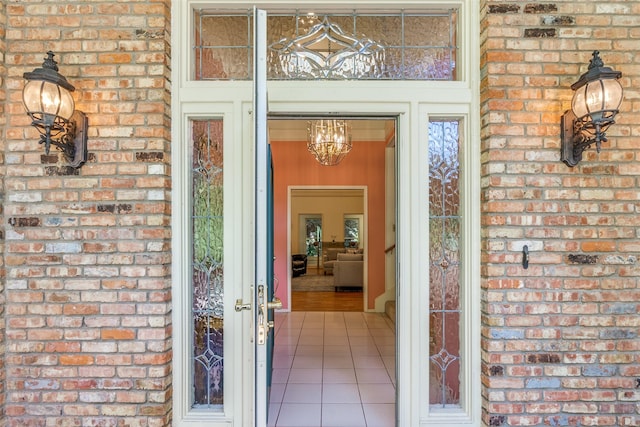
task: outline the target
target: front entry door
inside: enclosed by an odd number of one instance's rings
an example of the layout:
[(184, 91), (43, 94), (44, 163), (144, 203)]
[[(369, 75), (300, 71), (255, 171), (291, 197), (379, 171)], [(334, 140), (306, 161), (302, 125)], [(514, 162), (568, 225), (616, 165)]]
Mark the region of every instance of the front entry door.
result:
[[(239, 427), (264, 426), (267, 421), (267, 389), (270, 286), (268, 224), (268, 154), (266, 134), (266, 108), (264, 12), (255, 12), (256, 27), (264, 29), (253, 40), (247, 36), (253, 17), (246, 13), (247, 2), (211, 0), (172, 2), (172, 123), (172, 258), (171, 262), (173, 325), (173, 423), (178, 427), (212, 426)], [(478, 89), (478, 56), (471, 36), (477, 32), (477, 2), (463, 0), (443, 16), (454, 39), (441, 64), (456, 65), (451, 81), (398, 80), (342, 81), (329, 79), (269, 81), (271, 115), (318, 115), (329, 113), (398, 116), (399, 128), (397, 139), (397, 222), (385, 226), (397, 231), (397, 282), (384, 282), (385, 299), (397, 289), (398, 304), (397, 329), (398, 425), (480, 425), (480, 300), (480, 185)], [(453, 302), (460, 322), (441, 298), (432, 318), (453, 318), (453, 339), (428, 341), (445, 328), (431, 321), (429, 286), (432, 271), (442, 279), (438, 295), (448, 295), (448, 284), (462, 284)], [(442, 212), (430, 218), (430, 171), (441, 173), (440, 188), (453, 190), (453, 195), (433, 196)], [(365, 24), (381, 10), (379, 1), (355, 0), (352, 7), (362, 10)], [(448, 145), (432, 143), (431, 124), (453, 121), (460, 129), (459, 137), (451, 138), (447, 125), (433, 127)], [(289, 10), (292, 19), (301, 18), (296, 3), (256, 0), (254, 4), (271, 6), (278, 2), (278, 13)], [(255, 75), (243, 71), (252, 45), (257, 54)], [(227, 32), (233, 28), (237, 34), (238, 55), (228, 53)], [(429, 22), (436, 19), (426, 1), (414, 6)], [(431, 235), (441, 243), (432, 265), (428, 265)], [(225, 36), (218, 45), (208, 40), (210, 28)], [(431, 155), (429, 147), (449, 147), (449, 140), (455, 148)], [(251, 108), (252, 86), (248, 79), (256, 79), (256, 105)], [(383, 19), (391, 23), (406, 16), (403, 12)], [(233, 73), (220, 77), (221, 65), (229, 66)], [(168, 165), (158, 165), (154, 173), (166, 174)], [(422, 20), (416, 20), (416, 35), (423, 33)], [(456, 153), (454, 169), (442, 160), (452, 160), (450, 153)], [(419, 71), (425, 68), (417, 62), (411, 66)], [(209, 209), (212, 202), (219, 202), (215, 210)], [(429, 59), (430, 43), (423, 56)], [(201, 145), (203, 156), (194, 156)], [(323, 2), (309, 2), (309, 9)], [(249, 116), (257, 121), (252, 129)], [(290, 255), (278, 251), (279, 258)]]
[(274, 341), (273, 326), (274, 319), (273, 310), (281, 307), (280, 300), (274, 299), (273, 248), (273, 221), (271, 168), (267, 132), (266, 50), (266, 14), (264, 10), (254, 9), (254, 69), (253, 120), (255, 163), (255, 260), (254, 313), (255, 381), (255, 427), (266, 427), (268, 414), (268, 401)]

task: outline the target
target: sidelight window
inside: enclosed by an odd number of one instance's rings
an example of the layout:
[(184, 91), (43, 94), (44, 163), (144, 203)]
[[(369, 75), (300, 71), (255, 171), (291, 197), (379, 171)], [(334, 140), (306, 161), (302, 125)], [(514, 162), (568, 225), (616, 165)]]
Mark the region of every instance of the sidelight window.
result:
[(191, 168), (192, 172), (192, 232), (193, 238), (192, 285), (193, 353), (192, 361), (193, 407), (221, 407), (223, 403), (223, 316), (224, 312), (223, 297), (223, 160), (222, 140), (223, 134), (222, 120), (192, 121), (193, 148)]
[(429, 399), (433, 409), (459, 406), (461, 385), (460, 374), (460, 365), (461, 361), (460, 348), (461, 337), (460, 324), (461, 313), (460, 308), (460, 272), (461, 222), (459, 181), (460, 171), (458, 121), (430, 121), (429, 128), (429, 287)]

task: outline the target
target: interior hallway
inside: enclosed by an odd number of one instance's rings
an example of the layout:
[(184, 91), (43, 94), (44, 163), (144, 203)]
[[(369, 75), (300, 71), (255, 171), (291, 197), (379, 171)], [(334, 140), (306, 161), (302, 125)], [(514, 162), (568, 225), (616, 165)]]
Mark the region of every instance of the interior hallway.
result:
[(395, 332), (393, 324), (385, 314), (356, 312), (297, 312), (275, 314), (275, 342), (273, 374), (269, 413), (269, 427), (323, 427), (327, 426), (390, 427), (395, 426)]

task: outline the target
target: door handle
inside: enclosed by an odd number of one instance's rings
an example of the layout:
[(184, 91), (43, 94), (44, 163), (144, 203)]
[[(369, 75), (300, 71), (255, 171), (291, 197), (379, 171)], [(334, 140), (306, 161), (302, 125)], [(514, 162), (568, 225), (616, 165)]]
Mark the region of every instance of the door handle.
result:
[(267, 302), (267, 309), (271, 310), (276, 309), (281, 309), (283, 305), (282, 306), (282, 302), (278, 297), (274, 297), (274, 298), (271, 302)]
[[(260, 303), (258, 307), (258, 317), (257, 321), (258, 333), (258, 339), (257, 337), (258, 344), (265, 344), (267, 336), (270, 330), (274, 328), (274, 321), (268, 321), (267, 310), (282, 309), (282, 301), (275, 296), (272, 301), (265, 301), (264, 303)], [(264, 285), (260, 285), (258, 288), (258, 301), (264, 301), (265, 299), (266, 290)]]

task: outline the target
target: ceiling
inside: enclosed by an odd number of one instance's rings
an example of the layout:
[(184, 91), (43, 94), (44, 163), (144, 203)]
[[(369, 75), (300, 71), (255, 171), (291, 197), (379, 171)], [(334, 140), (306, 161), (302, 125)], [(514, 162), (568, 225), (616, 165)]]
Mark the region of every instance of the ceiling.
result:
[[(385, 141), (390, 144), (395, 143), (395, 120), (387, 118), (373, 118), (369, 119), (364, 119), (350, 120), (352, 129), (352, 138), (353, 142), (360, 141), (376, 142)], [(273, 118), (268, 120), (269, 139), (272, 141), (306, 141), (307, 137), (307, 127), (308, 119)]]

